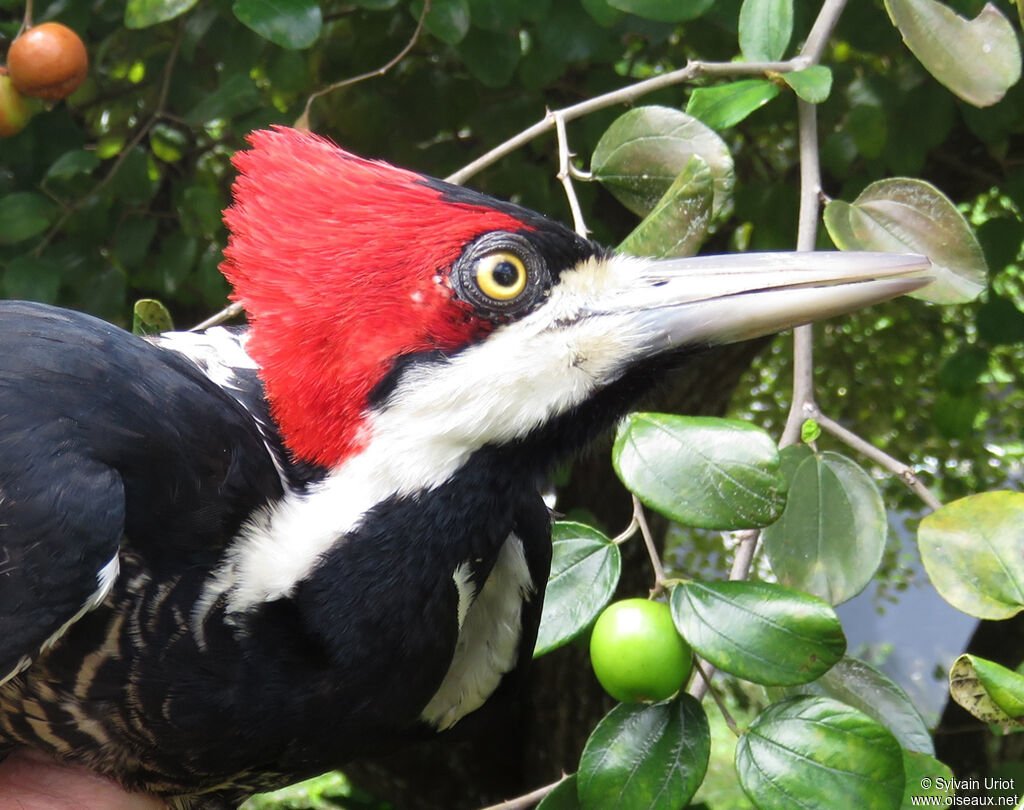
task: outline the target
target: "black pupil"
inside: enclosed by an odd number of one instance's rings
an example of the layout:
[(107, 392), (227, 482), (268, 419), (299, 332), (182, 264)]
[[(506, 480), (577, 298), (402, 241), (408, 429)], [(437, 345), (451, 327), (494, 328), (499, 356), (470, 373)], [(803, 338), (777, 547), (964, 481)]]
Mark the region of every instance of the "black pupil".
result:
[(494, 282), (501, 287), (511, 287), (515, 286), (519, 278), (519, 269), (510, 261), (506, 260), (498, 263), (493, 268), (492, 275)]

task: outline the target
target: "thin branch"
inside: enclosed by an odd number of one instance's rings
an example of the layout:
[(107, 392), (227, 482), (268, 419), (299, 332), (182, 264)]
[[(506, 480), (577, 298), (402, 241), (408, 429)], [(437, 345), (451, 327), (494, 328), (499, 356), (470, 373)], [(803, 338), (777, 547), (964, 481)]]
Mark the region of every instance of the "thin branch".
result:
[(636, 495), (632, 495), (632, 499), (634, 519), (642, 535), (655, 575), (655, 586), (651, 591), (652, 596), (661, 592), (664, 588), (666, 581), (665, 571), (644, 513), (643, 505)]
[(938, 510), (943, 504), (923, 483), (909, 466), (901, 462), (823, 414), (818, 407), (814, 406), (806, 412), (808, 417), (815, 419), (822, 429), (839, 439), (856, 451), (861, 453), (899, 478), (932, 510)]
[(700, 658), (695, 658), (694, 665), (701, 678), (701, 682), (706, 692), (710, 693), (728, 727), (736, 736), (740, 736), (740, 731), (736, 722), (722, 700), (720, 696), (711, 683), (711, 678), (713, 674), (713, 667), (711, 672), (706, 671)]
[[(816, 106), (798, 99), (798, 117), (800, 172), (800, 198), (797, 243), (797, 249), (803, 251), (814, 250), (820, 214), (820, 200), (821, 180)], [(794, 331), (794, 376), (791, 406), (780, 442), (780, 448), (798, 443), (805, 410), (814, 405), (813, 354), (813, 328), (809, 325), (797, 327)]]
[(179, 24), (177, 33), (165, 65), (155, 110), (139, 128), (135, 134), (122, 149), (104, 177), (86, 194), (67, 206), (61, 215), (31, 252), (38, 258), (71, 216), (83, 205), (113, 180), (123, 163), (149, 132), (162, 115), (169, 91), (170, 81), (178, 55), (185, 28)]
[(368, 79), (384, 75), (404, 59), (416, 44), (423, 30), (426, 16), (430, 10), (431, 0), (424, 0), (424, 5), (417, 22), (417, 25), (411, 37), (402, 49), (382, 66), (374, 70), (336, 82), (313, 93), (307, 99), (303, 112), (295, 123), (296, 127), (302, 129), (310, 129), (309, 116), (312, 104), (317, 98), (341, 88), (361, 82)]
[(242, 303), (234, 302), (195, 326), (191, 327), (188, 331), (197, 332), (215, 326), (240, 315), (245, 311)]
[(543, 119), (512, 137), (446, 178), (448, 182), (460, 184), (501, 158), (556, 127), (556, 121), (560, 118), (564, 123), (617, 104), (630, 103), (651, 92), (704, 77), (730, 77), (792, 72), (806, 68), (811, 64), (803, 55), (790, 60), (775, 62), (704, 62), (691, 60), (683, 68), (632, 84), (561, 109), (548, 112)]
[(589, 231), (586, 225), (573, 182), (573, 177), (571, 160), (572, 154), (569, 148), (565, 120), (560, 113), (549, 113), (555, 120), (559, 160), (559, 169), (556, 176), (562, 185), (568, 200), (572, 216), (575, 231), (581, 236), (585, 237)]
[(522, 810), (533, 807), (565, 781), (569, 776), (564, 774), (562, 778), (555, 782), (537, 789), (521, 796), (480, 809), (482, 810)]

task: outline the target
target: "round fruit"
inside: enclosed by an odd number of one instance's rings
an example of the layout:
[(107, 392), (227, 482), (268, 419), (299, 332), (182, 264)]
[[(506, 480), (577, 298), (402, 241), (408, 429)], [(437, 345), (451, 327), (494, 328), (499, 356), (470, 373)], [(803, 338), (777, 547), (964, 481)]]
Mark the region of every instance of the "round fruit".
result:
[(596, 676), (606, 692), (619, 701), (628, 702), (662, 700), (677, 692), (689, 678), (692, 666), (692, 650), (675, 628), (669, 607), (665, 603), (636, 598), (610, 604), (600, 615), (593, 629), (590, 645), (591, 662)]
[(15, 87), (25, 95), (52, 101), (65, 98), (75, 91), (87, 75), (88, 57), (83, 42), (73, 30), (59, 23), (47, 22), (29, 29), (15, 40), (10, 47), (7, 56), (7, 68)]
[(27, 125), (31, 117), (32, 113), (24, 97), (17, 91), (8, 75), (0, 74), (0, 137), (9, 137), (17, 134)]

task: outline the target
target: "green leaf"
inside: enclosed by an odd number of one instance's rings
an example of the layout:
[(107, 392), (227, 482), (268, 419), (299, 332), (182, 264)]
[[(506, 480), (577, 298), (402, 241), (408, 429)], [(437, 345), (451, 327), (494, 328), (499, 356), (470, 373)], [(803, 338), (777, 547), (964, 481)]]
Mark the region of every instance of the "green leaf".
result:
[[(425, 19), (424, 24), (427, 30), (438, 39), (448, 44), (458, 44), (466, 35), (470, 29), (471, 12), (468, 0), (432, 0), (430, 7)], [(423, 8), (423, 0), (416, 0), (410, 4), (410, 11), (418, 20)]]
[(823, 675), (812, 683), (777, 691), (784, 692), (786, 697), (801, 695), (817, 695), (833, 698), (861, 711), (886, 726), (893, 734), (903, 748), (934, 756), (934, 745), (927, 726), (914, 705), (902, 688), (886, 675), (871, 665), (856, 658), (845, 656)]
[(1021, 553), (1021, 528), (1024, 524), (1024, 492), (995, 491), (972, 495), (945, 505), (922, 520), (918, 531), (918, 545), (926, 571), (933, 584), (945, 600), (960, 610), (978, 618), (991, 619), (1009, 618), (1024, 609), (1024, 557)]
[(232, 11), (237, 19), (260, 36), (284, 48), (294, 50), (306, 48), (313, 44), (319, 36), (322, 26), (322, 13), (317, 0), (234, 0)]
[(949, 676), (951, 698), (974, 716), (987, 723), (1018, 726), (1024, 726), (1024, 676), (994, 662), (974, 655), (963, 654), (953, 663)]
[(521, 55), (521, 48), (518, 36), (512, 31), (495, 32), (474, 28), (460, 42), (457, 49), (468, 70), (486, 87), (498, 88), (507, 86), (513, 77)]
[(880, 106), (873, 104), (858, 104), (851, 109), (847, 117), (845, 130), (850, 134), (859, 153), (869, 159), (878, 158), (884, 151), (888, 137), (888, 126), (887, 115)]
[(577, 793), (577, 778), (576, 773), (568, 776), (537, 805), (536, 810), (580, 810), (580, 806)]
[(787, 48), (792, 34), (793, 22), (793, 0), (744, 0), (740, 10), (738, 35), (741, 51), (745, 60), (751, 62), (776, 61), (782, 58)]
[(706, 771), (710, 750), (710, 735), (705, 711), (692, 696), (684, 694), (670, 701), (650, 705), (620, 704), (601, 721), (588, 739), (581, 757), (578, 778), (578, 794), (582, 810), (627, 810), (632, 807), (647, 810), (677, 810), (685, 806), (698, 788)]
[(818, 422), (813, 419), (805, 419), (801, 425), (801, 442), (808, 444), (817, 441), (821, 434), (821, 428)]
[(776, 444), (766, 432), (746, 422), (708, 417), (690, 417), (651, 413), (629, 414), (620, 426), (613, 448), (613, 464), (619, 477), (644, 503), (671, 518), (690, 526), (713, 529), (759, 528), (776, 520), (785, 505), (785, 482), (781, 474)]
[[(982, 374), (988, 369), (989, 361), (989, 352), (985, 349), (978, 346), (966, 346), (945, 360), (937, 375), (938, 382), (948, 392), (955, 395), (962, 395), (974, 391)], [(979, 334), (981, 330), (979, 325)]]
[(43, 232), (52, 222), (57, 214), (57, 205), (45, 195), (35, 192), (23, 191), (0, 197), (0, 244), (13, 244), (26, 240)]
[(609, 4), (615, 8), (644, 18), (661, 22), (682, 22), (695, 19), (713, 6), (715, 0), (609, 0)]
[(893, 178), (873, 182), (850, 204), (840, 200), (832, 200), (826, 206), (824, 216), (825, 225), (834, 243), (842, 250), (869, 250), (920, 253), (932, 261), (931, 273), (937, 281), (909, 295), (937, 303), (958, 303), (973, 300), (987, 285), (987, 267), (983, 253), (967, 222), (949, 199), (933, 186), (923, 181), (906, 178)]
[[(887, 538), (887, 519), (883, 501), (876, 485), (869, 475), (852, 460), (832, 451), (820, 455), (808, 454), (792, 469), (787, 505), (780, 519), (763, 531), (763, 538), (772, 569), (782, 583), (814, 595), (832, 604), (839, 604), (861, 592), (871, 580), (881, 562)], [(783, 455), (806, 454), (802, 450), (787, 448)]]
[(798, 71), (782, 73), (781, 77), (802, 100), (814, 104), (820, 104), (827, 99), (831, 91), (833, 79), (831, 70), (827, 66), (815, 65)]
[(736, 765), (741, 787), (758, 810), (792, 810), (796, 808), (829, 808), (841, 806), (861, 810), (896, 810), (901, 805), (905, 780), (901, 749), (887, 728), (856, 710), (830, 698), (800, 697), (772, 705), (762, 713), (739, 739), (736, 752)]
[(553, 554), (550, 574), (543, 604), (541, 622), (533, 657), (540, 656), (565, 644), (589, 627), (614, 594), (621, 573), (621, 555), (618, 546), (598, 530), (580, 523), (559, 522), (552, 528)]
[(173, 321), (170, 313), (161, 301), (154, 299), (139, 299), (133, 306), (133, 333), (139, 335), (147, 335), (158, 334), (173, 330)]
[[(905, 789), (901, 810), (911, 810), (922, 805), (919, 797), (934, 797), (943, 800), (949, 793), (948, 785), (952, 785), (953, 773), (949, 768), (932, 756), (910, 751), (903, 748), (903, 762), (905, 774)], [(938, 801), (934, 806), (945, 806)]]
[(733, 126), (776, 97), (780, 91), (775, 83), (762, 79), (744, 79), (737, 81), (706, 88), (702, 87), (693, 90), (688, 101), (686, 109), (687, 114), (699, 119), (708, 126), (718, 130)]
[(694, 155), (683, 171), (650, 213), (637, 226), (618, 247), (618, 251), (638, 256), (649, 256), (661, 258), (689, 256), (696, 254), (706, 235), (710, 218), (713, 193), (713, 178), (709, 167), (699, 156)]
[(188, 11), (196, 4), (197, 0), (127, 0), (125, 8), (124, 21), (125, 27), (131, 29), (138, 29), (148, 27), (175, 18)]
[(198, 126), (214, 120), (229, 119), (255, 109), (261, 103), (259, 93), (253, 81), (247, 73), (235, 73), (222, 81), (216, 90), (206, 96), (183, 116), (184, 122), (192, 126)]
[(182, 159), (188, 144), (188, 136), (180, 129), (160, 121), (151, 129), (149, 137), (151, 149), (155, 157), (165, 162), (176, 162)]
[(61, 155), (49, 168), (46, 173), (47, 178), (66, 180), (81, 174), (89, 174), (100, 165), (100, 160), (94, 151), (83, 149), (75, 149)]
[(710, 583), (690, 582), (677, 586), (672, 593), (671, 606), (674, 620), (681, 634), (702, 656), (721, 670), (759, 684), (784, 686), (805, 683), (819, 677), (844, 656), (846, 641), (840, 622), (830, 606), (814, 597), (780, 585), (760, 582), (727, 581)]
[(733, 162), (725, 143), (713, 130), (686, 113), (667, 107), (647, 106), (634, 109), (620, 116), (603, 134), (593, 153), (592, 168), (595, 178), (608, 188), (626, 207), (642, 217), (651, 212), (695, 154), (700, 157), (710, 166), (714, 182), (713, 216), (717, 219), (725, 216), (732, 208), (731, 196), (734, 180)]
[(64, 274), (61, 264), (47, 259), (30, 256), (19, 256), (9, 262), (0, 277), (0, 289), (6, 298), (37, 301), (47, 303), (56, 303)]
[(1024, 341), (1024, 315), (1012, 301), (990, 292), (986, 302), (979, 307), (976, 318), (979, 339), (991, 345), (1009, 345)]
[(964, 394), (957, 394), (941, 391), (935, 399), (932, 413), (935, 426), (943, 437), (949, 439), (968, 439), (974, 434), (982, 404), (981, 397), (977, 391), (970, 391)]
[(600, 25), (604, 27), (611, 27), (618, 23), (623, 17), (625, 12), (613, 7), (608, 0), (581, 0), (581, 4), (590, 16)]
[(890, 16), (910, 50), (934, 77), (960, 98), (978, 107), (990, 106), (1000, 100), (1008, 88), (1017, 82), (1021, 74), (1020, 47), (1012, 25), (994, 5), (988, 3), (972, 21), (962, 17), (946, 5), (935, 0), (886, 0), (885, 4)]
[(201, 186), (191, 186), (184, 191), (180, 208), (183, 230), (190, 235), (198, 235), (211, 237), (218, 233), (222, 227), (222, 211), (225, 202), (217, 192)]
[(139, 216), (129, 216), (120, 222), (114, 237), (114, 255), (121, 265), (129, 267), (142, 263), (148, 254), (151, 245), (157, 231), (157, 223), (154, 218)]

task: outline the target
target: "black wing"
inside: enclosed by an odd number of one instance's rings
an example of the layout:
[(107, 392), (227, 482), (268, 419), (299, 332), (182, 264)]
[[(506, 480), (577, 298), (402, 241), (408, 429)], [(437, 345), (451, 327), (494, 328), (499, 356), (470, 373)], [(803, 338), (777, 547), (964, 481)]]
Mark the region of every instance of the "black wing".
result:
[(245, 409), (181, 356), (89, 316), (36, 304), (0, 301), (0, 683), (27, 663), (41, 647), (97, 601), (116, 572), (116, 556), (122, 543), (131, 544), (156, 571), (210, 563), (254, 508), (281, 495), (281, 481), (256, 425)]

